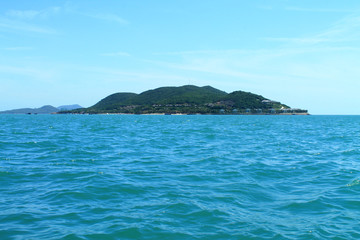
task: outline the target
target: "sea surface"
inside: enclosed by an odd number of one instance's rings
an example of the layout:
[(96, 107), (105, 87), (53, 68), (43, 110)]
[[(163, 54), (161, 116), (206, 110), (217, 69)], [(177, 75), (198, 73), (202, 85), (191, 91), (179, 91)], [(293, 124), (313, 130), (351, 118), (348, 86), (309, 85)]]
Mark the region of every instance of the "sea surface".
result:
[(360, 239), (360, 116), (155, 116), (133, 115), (0, 115), (0, 239), (70, 239), (213, 239)]

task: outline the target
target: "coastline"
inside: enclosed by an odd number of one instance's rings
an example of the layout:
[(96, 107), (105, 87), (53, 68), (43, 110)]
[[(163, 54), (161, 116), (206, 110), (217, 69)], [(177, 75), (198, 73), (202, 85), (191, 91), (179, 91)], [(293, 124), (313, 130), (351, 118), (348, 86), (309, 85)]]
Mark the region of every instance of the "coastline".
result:
[(301, 115), (303, 116), (308, 115), (312, 115), (307, 112), (305, 113), (272, 113), (274, 114), (266, 113), (245, 113), (229, 114), (223, 113), (225, 114), (209, 114), (193, 113), (189, 114), (183, 113), (146, 113), (142, 114), (126, 113), (62, 113), (56, 112), (58, 113), (50, 113), (53, 114), (59, 114), (82, 115), (142, 115), (153, 116), (170, 115), (174, 116), (199, 115), (207, 115), (220, 116), (227, 115), (225, 116), (234, 115), (244, 115), (242, 116), (251, 115), (287, 115), (285, 116), (294, 115)]

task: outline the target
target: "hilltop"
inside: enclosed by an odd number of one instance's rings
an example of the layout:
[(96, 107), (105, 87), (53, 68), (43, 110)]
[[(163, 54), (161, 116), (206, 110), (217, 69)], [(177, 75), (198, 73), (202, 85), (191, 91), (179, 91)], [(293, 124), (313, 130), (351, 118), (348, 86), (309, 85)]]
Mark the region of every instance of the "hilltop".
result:
[(235, 91), (229, 94), (225, 92), (210, 86), (201, 87), (189, 85), (178, 87), (162, 87), (155, 89), (146, 91), (139, 94), (126, 92), (121, 92), (112, 94), (106, 97), (91, 107), (61, 112), (59, 113), (86, 113), (91, 114), (112, 113), (135, 114), (227, 114), (307, 114), (307, 110), (297, 109), (292, 109), (288, 106), (279, 102), (268, 99), (260, 95), (242, 91)]

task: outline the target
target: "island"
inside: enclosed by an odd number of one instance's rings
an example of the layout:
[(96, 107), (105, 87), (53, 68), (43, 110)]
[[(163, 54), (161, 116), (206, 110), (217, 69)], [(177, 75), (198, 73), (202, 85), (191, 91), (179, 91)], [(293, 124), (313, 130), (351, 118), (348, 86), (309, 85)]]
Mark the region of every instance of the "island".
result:
[(0, 114), (54, 114), (60, 111), (67, 111), (79, 108), (83, 108), (83, 107), (77, 104), (72, 104), (74, 105), (64, 105), (57, 107), (56, 107), (49, 105), (45, 105), (39, 108), (24, 108), (8, 110), (4, 111), (0, 111)]
[(59, 114), (159, 114), (172, 115), (177, 114), (179, 115), (184, 114), (189, 115), (193, 114), (232, 115), (240, 114), (249, 115), (308, 115), (308, 111), (303, 109), (292, 108), (277, 101), (271, 100), (259, 95), (243, 91), (236, 91), (229, 93), (220, 90), (210, 86), (206, 86), (200, 87), (192, 85), (187, 85), (178, 87), (162, 87), (146, 91), (139, 94), (127, 92), (122, 92), (111, 94), (92, 106), (87, 108), (81, 108), (68, 111), (60, 111)]

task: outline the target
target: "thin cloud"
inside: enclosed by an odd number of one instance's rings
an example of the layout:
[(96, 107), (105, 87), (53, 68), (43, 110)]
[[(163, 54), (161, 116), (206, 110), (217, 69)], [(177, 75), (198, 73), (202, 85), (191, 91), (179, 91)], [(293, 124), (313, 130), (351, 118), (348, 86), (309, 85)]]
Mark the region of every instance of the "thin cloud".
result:
[(353, 41), (357, 41), (360, 40), (360, 16), (356, 16), (352, 15), (344, 18), (337, 22), (330, 28), (324, 31), (319, 33), (312, 36), (300, 37), (296, 38), (284, 37), (270, 37), (262, 38), (262, 40), (271, 41), (275, 41), (282, 42), (290, 44), (317, 45), (327, 43), (345, 43)]
[(21, 75), (44, 81), (48, 81), (48, 80), (52, 79), (53, 75), (53, 74), (54, 73), (49, 70), (41, 69), (30, 67), (21, 67), (15, 66), (17, 67), (6, 65), (0, 65), (0, 71), (1, 73), (17, 75)]
[(267, 10), (273, 10), (274, 9), (273, 6), (267, 5), (258, 5), (257, 8)]
[(30, 20), (35, 18), (38, 17), (46, 18), (55, 14), (57, 13), (62, 9), (59, 7), (52, 7), (50, 8), (49, 8), (41, 10), (11, 10), (7, 11), (5, 15), (8, 17), (13, 18), (24, 20)]
[(193, 59), (189, 60), (184, 63), (173, 63), (158, 61), (154, 61), (148, 60), (147, 62), (159, 65), (166, 68), (182, 70), (188, 71), (199, 72), (210, 74), (216, 74), (216, 75), (232, 77), (250, 80), (259, 79), (270, 79), (271, 77), (260, 74), (244, 71), (243, 71), (227, 66), (233, 61), (231, 60), (218, 59), (216, 55), (211, 58), (197, 59)]
[(295, 38), (277, 37), (265, 37), (267, 38), (262, 38), (262, 40), (280, 42), (290, 43), (301, 44), (316, 44), (325, 42), (329, 42), (332, 41), (326, 38), (312, 37), (314, 38), (309, 37), (308, 39), (307, 37), (301, 38)]
[(100, 55), (103, 56), (123, 56), (127, 57), (131, 56), (129, 53), (125, 52), (114, 52), (112, 53), (104, 53)]
[(11, 10), (6, 13), (6, 16), (17, 18), (24, 19), (32, 19), (39, 15), (40, 13), (40, 11), (30, 10), (25, 11), (15, 10)]
[(19, 31), (32, 32), (46, 34), (57, 34), (57, 33), (54, 29), (43, 27), (33, 24), (28, 23), (23, 21), (20, 21), (12, 20), (4, 18), (0, 18), (0, 30), (5, 30), (9, 31), (10, 30), (14, 31)]
[(224, 50), (200, 50), (184, 51), (166, 52), (157, 52), (152, 54), (155, 55), (161, 55), (176, 56), (195, 55), (204, 55), (223, 54), (221, 55), (230, 54), (241, 54), (249, 52), (247, 50), (235, 49), (226, 49)]
[(87, 67), (79, 67), (77, 68), (88, 72), (93, 72), (100, 73), (103, 75), (115, 77), (117, 79), (121, 79), (122, 76), (134, 77), (138, 79), (165, 79), (163, 80), (169, 79), (184, 80), (188, 79), (188, 78), (177, 75), (168, 74), (156, 73), (138, 71), (134, 72), (128, 71), (123, 71), (115, 69), (110, 68), (94, 67), (91, 68)]
[[(326, 81), (326, 79), (333, 79), (334, 73), (328, 74), (327, 67), (336, 69), (335, 65), (339, 66), (339, 59), (333, 56), (343, 56), (342, 61), (351, 63), (348, 59), (353, 57), (360, 49), (358, 44), (354, 45), (352, 43), (360, 40), (360, 16), (350, 15), (336, 22), (329, 28), (317, 34), (304, 37), (290, 38), (286, 37), (278, 38), (265, 38), (262, 40), (273, 41), (278, 41), (284, 43), (272, 49), (247, 50), (235, 49), (229, 50), (166, 52), (161, 54), (175, 56), (172, 61), (152, 62), (166, 68), (205, 73), (213, 75), (224, 76), (224, 79), (233, 78), (251, 80), (253, 83), (260, 79), (281, 82), (281, 79), (293, 79), (295, 78), (316, 79), (320, 81)], [(319, 61), (321, 63), (318, 67), (314, 68), (314, 64)], [(346, 68), (351, 74), (356, 75), (355, 70), (353, 71)], [(309, 61), (302, 61), (305, 56), (308, 56)], [(294, 64), (292, 64), (292, 59), (297, 59)], [(323, 52), (327, 57), (321, 58)], [(310, 61), (314, 57), (317, 61)], [(288, 62), (285, 68), (284, 63)], [(317, 71), (321, 68), (321, 72)]]
[(90, 14), (86, 13), (78, 13), (80, 14), (84, 16), (85, 16), (101, 20), (118, 23), (122, 25), (126, 25), (130, 23), (126, 20), (115, 14), (107, 13)]
[(130, 23), (127, 20), (116, 14), (110, 13), (105, 13), (97, 12), (99, 13), (89, 12), (85, 12), (76, 5), (75, 2), (66, 2), (64, 6), (61, 8), (65, 11), (64, 12), (77, 15), (91, 18), (105, 21), (119, 23), (117, 24), (126, 25)]
[(128, 24), (128, 21), (114, 14), (98, 14), (94, 16), (97, 17), (95, 18), (102, 19), (107, 21), (111, 21), (116, 22), (122, 24)]
[(287, 7), (285, 7), (285, 10), (290, 11), (310, 12), (328, 12), (351, 13), (358, 12), (358, 9), (339, 9), (321, 8), (306, 8), (291, 6)]
[(4, 50), (11, 51), (26, 51), (33, 50), (33, 48), (31, 47), (6, 47), (8, 48), (3, 48)]

